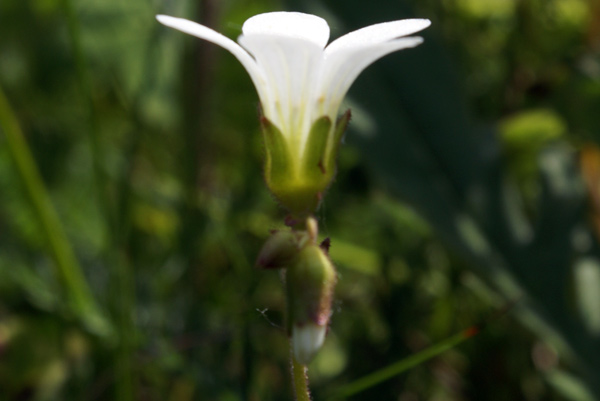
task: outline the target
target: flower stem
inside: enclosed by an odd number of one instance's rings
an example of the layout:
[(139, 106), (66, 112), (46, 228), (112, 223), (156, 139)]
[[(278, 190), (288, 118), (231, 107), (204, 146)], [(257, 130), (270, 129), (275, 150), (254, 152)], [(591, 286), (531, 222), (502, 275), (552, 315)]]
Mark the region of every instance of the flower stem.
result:
[(108, 337), (112, 335), (112, 327), (98, 307), (75, 255), (47, 192), (30, 150), (25, 139), (18, 121), (1, 88), (0, 89), (0, 126), (4, 132), (8, 150), (12, 157), (24, 188), (35, 215), (40, 225), (40, 230), (46, 241), (56, 266), (56, 273), (66, 293), (69, 307), (88, 330), (98, 335)]
[[(308, 381), (307, 367), (297, 361), (294, 355), (294, 351), (291, 341), (290, 344), (290, 356), (294, 394), (296, 401), (311, 401), (310, 390), (309, 392)], [(306, 230), (313, 240), (316, 239), (317, 233), (318, 233), (317, 222), (314, 218), (310, 217), (305, 219), (300, 219), (292, 224), (285, 223), (291, 226), (293, 225), (295, 230)], [(290, 309), (290, 301), (288, 298), (287, 312), (288, 316), (287, 317), (288, 323), (291, 316)]]
[(293, 384), (294, 393), (296, 401), (311, 401), (310, 393), (308, 383), (307, 367), (297, 362), (293, 354), (293, 350), (291, 350), (290, 354), (292, 374)]

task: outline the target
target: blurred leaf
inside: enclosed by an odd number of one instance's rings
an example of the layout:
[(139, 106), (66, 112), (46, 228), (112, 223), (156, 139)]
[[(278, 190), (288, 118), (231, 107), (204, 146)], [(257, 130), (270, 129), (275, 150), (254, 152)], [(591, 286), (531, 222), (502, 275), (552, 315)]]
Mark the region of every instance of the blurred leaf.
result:
[(581, 148), (580, 155), (580, 167), (584, 182), (587, 188), (588, 200), (591, 220), (592, 220), (595, 231), (596, 238), (600, 239), (600, 149), (595, 145), (588, 143)]
[(380, 270), (379, 263), (377, 254), (373, 251), (357, 245), (348, 243), (342, 240), (332, 237), (331, 241), (336, 245), (330, 249), (330, 255), (334, 262), (340, 263), (347, 268), (369, 275), (380, 275)]
[(64, 233), (63, 228), (49, 197), (19, 124), (2, 90), (0, 88), (0, 126), (5, 136), (8, 147), (14, 162), (16, 171), (39, 224), (39, 228), (44, 234), (48, 251), (53, 258), (56, 268), (56, 274), (62, 285), (69, 308), (88, 329), (98, 335), (108, 338), (113, 334), (111, 325), (107, 319), (98, 307), (69, 241)]
[(584, 384), (576, 377), (562, 370), (555, 369), (546, 374), (546, 379), (561, 393), (567, 398), (572, 401), (593, 401), (597, 398), (588, 392)]
[(532, 110), (523, 112), (506, 119), (501, 123), (499, 129), (503, 143), (508, 147), (515, 150), (524, 151), (539, 151), (540, 147), (548, 143), (549, 141), (559, 139), (565, 135), (567, 128), (564, 122), (557, 114), (549, 110)]
[(586, 327), (590, 333), (596, 336), (600, 335), (600, 263), (598, 259), (588, 258), (578, 260), (574, 267), (574, 276), (575, 292), (580, 313)]
[(330, 398), (331, 400), (344, 399), (364, 391), (380, 383), (419, 365), (440, 354), (456, 346), (475, 335), (479, 332), (480, 328), (476, 327), (472, 327), (461, 332), (449, 338), (394, 363), (355, 381), (345, 385), (338, 389), (334, 390)]
[(478, 18), (493, 17), (497, 18), (512, 14), (514, 12), (516, 0), (491, 0), (484, 2), (477, 0), (459, 0), (457, 3), (457, 7), (469, 15)]

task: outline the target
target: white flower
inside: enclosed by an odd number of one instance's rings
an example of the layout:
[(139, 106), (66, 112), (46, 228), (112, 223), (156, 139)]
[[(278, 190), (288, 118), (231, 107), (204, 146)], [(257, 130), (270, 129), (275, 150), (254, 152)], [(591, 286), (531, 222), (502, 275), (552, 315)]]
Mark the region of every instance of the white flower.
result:
[[(280, 131), (288, 151), (291, 165), (289, 173), (301, 188), (307, 184), (300, 171), (300, 166), (311, 150), (307, 150), (311, 129), (320, 118), (327, 117), (331, 123), (326, 129), (319, 169), (331, 166), (335, 169), (335, 154), (337, 149), (335, 123), (341, 103), (352, 83), (365, 68), (378, 59), (394, 51), (416, 46), (422, 42), (421, 37), (404, 37), (428, 27), (431, 21), (424, 19), (411, 19), (382, 23), (366, 27), (342, 36), (326, 46), (329, 39), (329, 27), (326, 21), (314, 15), (292, 12), (273, 12), (254, 16), (244, 23), (237, 43), (211, 29), (188, 20), (161, 15), (157, 16), (158, 21), (165, 25), (214, 43), (230, 51), (242, 64), (249, 74), (258, 92), (264, 117)], [(325, 186), (319, 185), (324, 191), (333, 177), (333, 171), (328, 171)], [(267, 159), (267, 168), (271, 162)], [(274, 192), (281, 201), (281, 196)]]

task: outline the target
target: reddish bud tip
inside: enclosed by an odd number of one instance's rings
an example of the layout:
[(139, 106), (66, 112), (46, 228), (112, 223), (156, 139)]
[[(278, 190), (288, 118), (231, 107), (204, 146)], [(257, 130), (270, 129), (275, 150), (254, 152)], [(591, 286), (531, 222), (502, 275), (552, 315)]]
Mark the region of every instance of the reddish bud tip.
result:
[(328, 254), (331, 245), (331, 241), (329, 237), (327, 237), (319, 245), (322, 250)]
[(275, 269), (287, 267), (297, 255), (299, 250), (298, 247), (299, 239), (297, 234), (291, 231), (276, 231), (267, 240), (260, 251), (256, 262), (256, 266), (265, 269)]

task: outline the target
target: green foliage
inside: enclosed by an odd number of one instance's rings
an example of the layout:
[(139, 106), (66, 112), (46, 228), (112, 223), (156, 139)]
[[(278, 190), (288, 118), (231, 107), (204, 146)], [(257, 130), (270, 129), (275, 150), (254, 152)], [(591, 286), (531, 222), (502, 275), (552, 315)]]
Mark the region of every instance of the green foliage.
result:
[[(2, 124), (0, 140), (0, 400), (282, 400), (291, 398), (287, 340), (283, 327), (284, 292), (278, 272), (253, 269), (255, 259), (270, 230), (281, 228), (284, 213), (266, 191), (261, 167), (263, 155), (255, 91), (242, 66), (222, 49), (163, 28), (153, 18), (157, 12), (195, 19), (235, 39), (246, 17), (282, 7), (277, 2), (244, 0), (187, 2), (39, 0), (0, 2), (0, 82), (42, 180), (33, 193), (12, 157), (10, 125)], [(318, 401), (351, 383), (458, 333), (514, 303), (508, 317), (491, 317), (486, 331), (446, 353), (357, 395), (353, 399), (591, 400), (599, 397), (598, 239), (588, 218), (587, 201), (575, 150), (584, 140), (598, 142), (600, 91), (597, 44), (597, 5), (581, 0), (484, 1), (449, 0), (361, 2), (289, 1), (289, 9), (314, 11), (328, 19), (335, 36), (372, 23), (413, 16), (431, 18), (433, 23), (420, 47), (389, 56), (364, 72), (351, 91), (353, 119), (338, 161), (338, 174), (318, 213), (322, 234), (331, 238), (331, 257), (339, 272), (330, 333), (320, 354), (309, 366), (313, 393)], [(73, 297), (106, 312), (115, 337), (104, 337), (83, 321), (101, 312), (82, 313)], [(66, 285), (48, 237), (72, 251), (71, 272), (80, 278)], [(32, 202), (44, 197), (58, 219), (46, 220)]]

